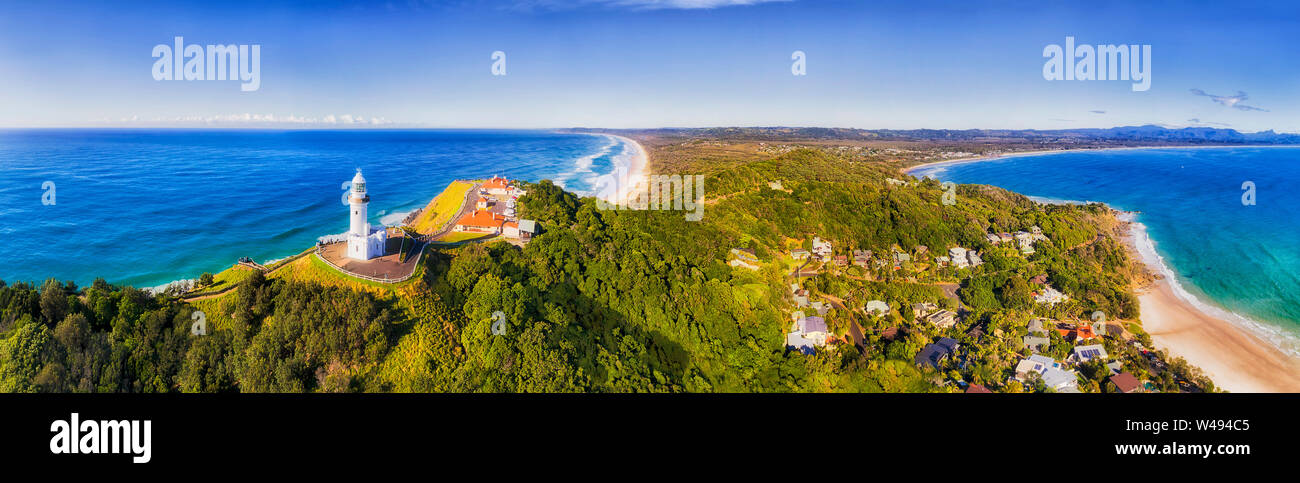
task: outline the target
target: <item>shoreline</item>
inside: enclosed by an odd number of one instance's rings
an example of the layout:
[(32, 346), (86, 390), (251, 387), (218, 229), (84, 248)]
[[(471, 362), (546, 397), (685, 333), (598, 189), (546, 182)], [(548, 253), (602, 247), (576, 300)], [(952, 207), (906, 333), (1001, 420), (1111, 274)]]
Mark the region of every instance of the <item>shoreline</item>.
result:
[(1300, 360), (1286, 353), (1274, 343), (1267, 340), (1255, 331), (1226, 319), (1237, 315), (1219, 308), (1227, 317), (1214, 314), (1204, 308), (1205, 304), (1183, 289), (1155, 250), (1155, 243), (1146, 232), (1145, 226), (1129, 215), (1120, 218), (1127, 226), (1124, 242), (1149, 272), (1158, 276), (1149, 286), (1135, 290), (1139, 299), (1142, 327), (1152, 338), (1155, 345), (1201, 369), (1219, 388), (1233, 392), (1270, 392), (1291, 393), (1300, 392)]
[(648, 153), (640, 143), (633, 139), (622, 136), (611, 135), (615, 138), (620, 140), (624, 145), (632, 148), (636, 151), (627, 155), (628, 160), (625, 165), (615, 164), (614, 172), (622, 170), (623, 178), (617, 180), (618, 191), (613, 199), (606, 199), (606, 201), (623, 200), (633, 191), (633, 187), (646, 175), (645, 171), (648, 166)]
[[(603, 133), (583, 133), (591, 135), (606, 137), (626, 147), (624, 152), (614, 156), (612, 170), (608, 173), (597, 176), (593, 182), (592, 191), (588, 193), (574, 192), (586, 196), (592, 196), (609, 203), (619, 203), (635, 192), (635, 187), (643, 182), (648, 164), (648, 153), (640, 143), (633, 139), (619, 135)], [(633, 152), (628, 152), (626, 148), (631, 148)]]
[(902, 174), (912, 175), (912, 173), (923, 169), (985, 161), (1032, 156), (1040, 156), (1067, 153), (1116, 151), (1128, 150), (1167, 149), (1211, 149), (1234, 148), (1300, 148), (1300, 145), (1199, 145), (1177, 146), (1159, 145), (1161, 146), (1142, 146), (1094, 148), (1044, 150), (1017, 152), (1002, 154), (928, 162), (901, 169)]

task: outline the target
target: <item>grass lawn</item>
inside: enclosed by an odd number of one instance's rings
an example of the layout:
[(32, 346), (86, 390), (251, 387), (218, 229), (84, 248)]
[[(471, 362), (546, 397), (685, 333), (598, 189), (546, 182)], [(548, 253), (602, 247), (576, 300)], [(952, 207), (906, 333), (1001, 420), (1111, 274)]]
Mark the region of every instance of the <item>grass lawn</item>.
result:
[(480, 233), (464, 232), (451, 232), (436, 240), (436, 241), (444, 243), (457, 243), (471, 241), (483, 241), (497, 236), (498, 235)]
[(413, 225), (417, 233), (426, 234), (434, 232), (459, 211), (467, 193), (475, 185), (467, 182), (455, 181), (450, 184), (426, 206)]

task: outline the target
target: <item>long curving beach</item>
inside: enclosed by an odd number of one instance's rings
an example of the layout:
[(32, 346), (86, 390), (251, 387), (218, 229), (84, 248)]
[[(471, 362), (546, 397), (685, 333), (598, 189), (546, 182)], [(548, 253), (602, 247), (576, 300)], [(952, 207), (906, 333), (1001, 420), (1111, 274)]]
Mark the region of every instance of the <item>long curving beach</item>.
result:
[(1250, 330), (1225, 319), (1226, 313), (1216, 314), (1201, 307), (1201, 303), (1176, 283), (1173, 273), (1164, 265), (1142, 223), (1130, 222), (1126, 241), (1149, 271), (1161, 277), (1149, 286), (1138, 291), (1143, 329), (1151, 335), (1157, 347), (1167, 350), (1170, 354), (1182, 357), (1202, 369), (1220, 388), (1234, 392), (1300, 392), (1300, 362)]
[(621, 143), (624, 150), (613, 158), (614, 165), (609, 173), (597, 177), (593, 185), (594, 189), (592, 195), (612, 203), (619, 203), (623, 202), (636, 192), (637, 186), (645, 181), (646, 171), (648, 163), (648, 155), (645, 149), (636, 141), (627, 137), (609, 134), (599, 134)]

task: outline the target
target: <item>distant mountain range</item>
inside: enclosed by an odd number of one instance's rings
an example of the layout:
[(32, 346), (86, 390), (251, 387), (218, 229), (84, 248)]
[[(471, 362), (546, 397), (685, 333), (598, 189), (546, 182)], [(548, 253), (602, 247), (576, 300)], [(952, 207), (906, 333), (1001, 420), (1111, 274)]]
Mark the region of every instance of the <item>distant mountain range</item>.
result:
[(924, 141), (1061, 143), (1120, 142), (1187, 144), (1300, 144), (1300, 133), (1278, 133), (1271, 130), (1249, 133), (1243, 133), (1233, 129), (1204, 127), (1169, 128), (1156, 125), (1103, 128), (1047, 130), (974, 129), (962, 130), (934, 129), (897, 130), (869, 130), (845, 128), (777, 127), (670, 128), (635, 130), (573, 129), (568, 131), (637, 133), (649, 135), (700, 137), (764, 140)]

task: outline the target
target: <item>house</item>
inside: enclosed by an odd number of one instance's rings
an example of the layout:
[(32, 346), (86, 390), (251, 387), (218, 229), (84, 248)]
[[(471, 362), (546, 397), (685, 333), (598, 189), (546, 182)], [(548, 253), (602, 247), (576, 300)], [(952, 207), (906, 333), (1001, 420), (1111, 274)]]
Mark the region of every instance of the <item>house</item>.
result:
[(948, 256), (953, 266), (959, 268), (964, 268), (968, 266), (969, 262), (967, 255), (967, 250), (964, 248), (959, 246), (948, 249)]
[(1056, 328), (1057, 332), (1061, 334), (1063, 338), (1073, 342), (1077, 342), (1090, 340), (1098, 338), (1091, 326), (1086, 324), (1076, 326), (1063, 325)]
[(806, 250), (800, 249), (795, 249), (790, 252), (792, 259), (797, 260), (801, 260), (809, 258), (810, 252)]
[(991, 244), (996, 245), (1001, 243), (1002, 239), (998, 235), (990, 233), (991, 234), (986, 234), (986, 240)]
[(941, 267), (946, 266), (950, 263), (951, 259), (949, 256), (940, 256), (935, 258), (936, 265)]
[(886, 302), (877, 300), (870, 300), (865, 306), (863, 310), (869, 314), (882, 316), (887, 315), (890, 311), (890, 307)]
[(826, 321), (821, 317), (813, 316), (798, 319), (794, 324), (793, 331), (787, 334), (787, 347), (809, 354), (815, 353), (815, 348), (825, 346), (828, 336)]
[(1052, 305), (1068, 300), (1070, 298), (1063, 293), (1048, 285), (1044, 285), (1041, 291), (1032, 292), (1032, 295), (1036, 303)]
[(912, 257), (908, 254), (900, 251), (894, 251), (893, 254), (893, 259), (896, 266), (904, 262), (910, 261)]
[(840, 267), (846, 266), (849, 264), (847, 256), (843, 255), (839, 255), (834, 257), (833, 262), (836, 266), (842, 266)]
[(494, 175), (492, 178), (484, 182), (482, 186), (482, 190), (490, 194), (500, 196), (509, 196), (512, 194), (511, 183), (508, 179)]
[(869, 250), (853, 250), (853, 260), (851, 264), (865, 268), (868, 267), (872, 257), (872, 252)]
[(477, 210), (461, 217), (454, 226), (453, 231), (460, 232), (474, 233), (497, 234), (501, 232), (502, 226), (506, 220), (504, 217), (488, 210)]
[(525, 241), (531, 240), (531, 239), (537, 232), (537, 225), (535, 220), (519, 220), (518, 223), (519, 239)]
[(946, 329), (955, 326), (958, 321), (957, 314), (951, 311), (945, 310), (940, 310), (924, 317), (925, 321), (941, 329)]
[(816, 236), (812, 242), (812, 252), (813, 254), (823, 258), (831, 255), (833, 251), (832, 245), (829, 241), (825, 241)]
[(1041, 274), (1031, 278), (1029, 282), (1036, 285), (1045, 285), (1047, 282), (1047, 274)]
[(483, 210), (491, 208), (495, 203), (492, 199), (481, 197), (476, 201), (476, 209)]
[(1050, 340), (1047, 336), (1044, 320), (1036, 318), (1029, 320), (1028, 329), (1029, 334), (1023, 337), (1022, 342), (1022, 346), (1035, 352), (1040, 352), (1047, 349), (1050, 345)]
[(1078, 393), (1079, 391), (1077, 387), (1078, 377), (1075, 371), (1058, 368), (1052, 368), (1045, 371), (1041, 376), (1042, 380), (1046, 386), (1060, 393)]
[(905, 185), (908, 183), (905, 181), (893, 178), (887, 178), (886, 181), (891, 185)]
[(1059, 363), (1048, 357), (1040, 355), (1033, 355), (1017, 364), (1015, 379), (1023, 383), (1028, 382), (1033, 374), (1037, 374), (1046, 386), (1058, 392), (1064, 392), (1077, 393), (1077, 375), (1072, 371), (1063, 369)]
[(1023, 337), (1022, 342), (1022, 347), (1037, 353), (1046, 350), (1050, 345), (1050, 340), (1048, 337), (1037, 335), (1028, 335)]
[(983, 263), (982, 259), (975, 250), (967, 250), (967, 264), (971, 267), (977, 267)]
[(1141, 384), (1135, 376), (1126, 372), (1123, 372), (1109, 377), (1109, 381), (1122, 393), (1137, 393), (1144, 392)]
[(1104, 360), (1108, 359), (1108, 355), (1105, 350), (1104, 346), (1099, 344), (1076, 346), (1071, 356), (1071, 360), (1077, 363), (1084, 363), (1096, 360)]
[(781, 182), (779, 181), (772, 181), (768, 183), (769, 188), (773, 190), (784, 190), (784, 189)]
[(1024, 383), (1031, 373), (1036, 373), (1041, 374), (1050, 368), (1059, 368), (1060, 364), (1054, 360), (1046, 356), (1040, 355), (1033, 355), (1018, 363), (1015, 370), (1015, 379)]
[(928, 247), (924, 245), (919, 245), (915, 247), (914, 251), (918, 256), (918, 257), (928, 253)]
[(1017, 242), (1022, 253), (1026, 254), (1030, 254), (1034, 253), (1033, 245), (1035, 240), (1033, 234), (1023, 231), (1019, 231), (1014, 234), (1014, 238)]
[(973, 393), (993, 393), (986, 386), (978, 384), (971, 384), (964, 393)]
[(943, 360), (954, 357), (959, 344), (955, 339), (944, 337), (933, 343), (926, 345), (918, 354), (915, 359), (915, 363), (919, 366), (924, 367), (927, 365), (938, 369)]
[(536, 223), (532, 220), (520, 220), (517, 222), (507, 222), (502, 225), (502, 235), (508, 238), (517, 239), (524, 241), (530, 240), (536, 231)]
[(912, 309), (915, 316), (919, 319), (924, 317), (929, 314), (938, 310), (939, 308), (937, 304), (927, 302), (914, 304), (912, 305)]

